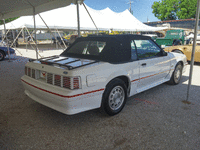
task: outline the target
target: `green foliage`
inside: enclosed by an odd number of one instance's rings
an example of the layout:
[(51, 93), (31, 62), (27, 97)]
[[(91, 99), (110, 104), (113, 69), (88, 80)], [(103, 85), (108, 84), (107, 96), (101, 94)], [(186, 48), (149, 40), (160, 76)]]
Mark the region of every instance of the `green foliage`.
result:
[[(5, 19), (5, 23), (7, 23), (12, 21), (20, 17), (15, 17), (13, 18)], [(3, 23), (3, 20), (0, 20), (0, 25), (4, 24)]]
[(186, 19), (195, 18), (197, 4), (197, 0), (162, 0), (158, 2), (156, 1), (155, 1), (152, 6), (153, 12), (155, 16), (156, 17), (161, 20), (163, 21), (166, 20)]

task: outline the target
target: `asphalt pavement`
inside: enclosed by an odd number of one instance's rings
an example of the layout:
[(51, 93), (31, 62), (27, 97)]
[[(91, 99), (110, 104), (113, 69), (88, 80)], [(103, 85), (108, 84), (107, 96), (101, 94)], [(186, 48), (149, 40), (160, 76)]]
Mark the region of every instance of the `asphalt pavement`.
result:
[(95, 150), (181, 150), (200, 150), (200, 78), (199, 74), (200, 70), (200, 64), (195, 64), (193, 77), (190, 94), (190, 104), (182, 102), (186, 100), (189, 74), (189, 65), (186, 73), (184, 73), (180, 84), (175, 86), (163, 84), (129, 98), (122, 112), (117, 115), (112, 117), (108, 116), (98, 109), (93, 110), (69, 116), (56, 111), (42, 105), (32, 100), (24, 94), (24, 89), (21, 83), (20, 79), (24, 72), (24, 66), (28, 59), (27, 58), (16, 56), (10, 63), (7, 59), (0, 62), (0, 150)]

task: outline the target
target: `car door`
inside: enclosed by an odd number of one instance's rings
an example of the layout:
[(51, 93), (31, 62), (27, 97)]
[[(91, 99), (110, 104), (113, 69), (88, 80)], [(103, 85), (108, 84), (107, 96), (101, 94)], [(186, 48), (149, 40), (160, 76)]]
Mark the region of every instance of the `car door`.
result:
[(130, 69), (131, 67), (130, 71), (131, 73), (130, 72), (131, 81), (130, 79), (131, 83), (130, 95), (133, 95), (137, 93), (137, 91), (139, 80), (139, 64), (137, 56), (137, 52), (134, 41), (132, 39), (130, 43), (131, 49), (131, 58)]
[(170, 70), (170, 62), (168, 56), (164, 56), (162, 50), (150, 39), (147, 39), (143, 40), (134, 40), (136, 46), (138, 59), (139, 59), (140, 72), (139, 75), (138, 92), (140, 92), (147, 89), (159, 84), (159, 82), (160, 82), (165, 79)]

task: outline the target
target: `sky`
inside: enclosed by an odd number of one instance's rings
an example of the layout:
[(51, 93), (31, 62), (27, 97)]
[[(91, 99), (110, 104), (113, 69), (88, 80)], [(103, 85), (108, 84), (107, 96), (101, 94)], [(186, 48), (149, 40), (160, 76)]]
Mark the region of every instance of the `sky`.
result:
[[(133, 2), (131, 6), (132, 6), (131, 8), (133, 12), (134, 17), (136, 17), (139, 21), (143, 22), (147, 22), (147, 17), (150, 22), (156, 21), (159, 21), (154, 15), (152, 12), (153, 10), (151, 7), (154, 1), (160, 1), (158, 0), (131, 0)], [(112, 11), (117, 12), (122, 12), (129, 8), (130, 5), (128, 4), (130, 0), (86, 0), (83, 2), (88, 6), (94, 9), (99, 10), (105, 9), (105, 8), (109, 7)]]

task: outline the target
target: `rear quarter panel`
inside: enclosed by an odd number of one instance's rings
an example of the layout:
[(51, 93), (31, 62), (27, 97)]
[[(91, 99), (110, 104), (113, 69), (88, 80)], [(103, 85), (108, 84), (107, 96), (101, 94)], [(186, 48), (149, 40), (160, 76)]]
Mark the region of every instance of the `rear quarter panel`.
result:
[[(138, 62), (136, 61), (134, 62), (127, 63), (121, 64), (113, 64), (102, 62), (99, 63), (99, 65), (95, 65), (91, 67), (88, 66), (88, 69), (84, 68), (80, 70), (77, 71), (77, 74), (81, 74), (82, 86), (83, 93), (90, 91), (96, 90), (103, 89), (105, 90), (106, 86), (109, 82), (115, 78), (120, 77), (118, 76), (123, 76), (127, 77), (130, 86), (131, 82), (131, 80), (134, 80), (139, 78), (139, 71)], [(88, 86), (87, 76), (89, 76), (93, 78), (92, 81), (92, 82), (96, 82), (92, 84), (90, 80), (90, 84), (94, 86)], [(96, 79), (95, 79), (92, 77), (96, 77)], [(135, 91), (131, 92), (134, 93), (134, 92)]]

